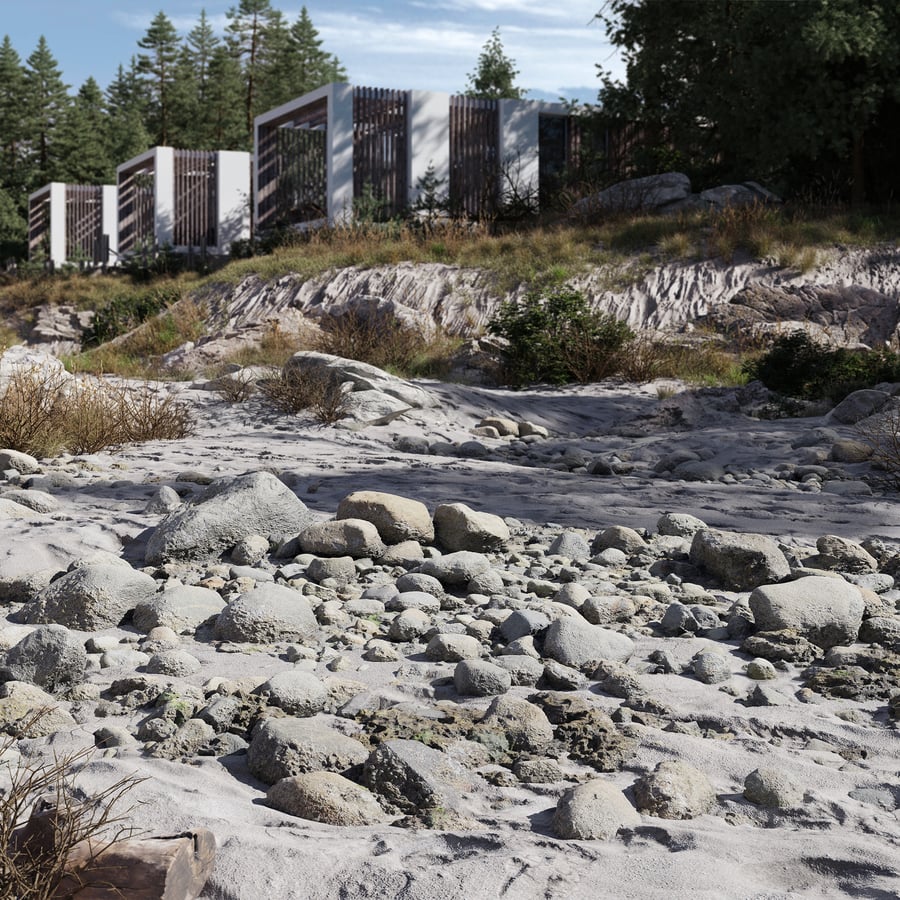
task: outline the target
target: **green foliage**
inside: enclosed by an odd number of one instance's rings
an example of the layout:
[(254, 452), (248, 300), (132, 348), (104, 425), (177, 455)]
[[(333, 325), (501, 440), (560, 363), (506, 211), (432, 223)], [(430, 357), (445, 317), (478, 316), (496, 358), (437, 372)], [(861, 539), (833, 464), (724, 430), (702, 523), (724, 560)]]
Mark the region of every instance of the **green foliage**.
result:
[(173, 92), (176, 73), (176, 64), (179, 54), (179, 42), (177, 30), (164, 12), (160, 11), (153, 19), (144, 37), (138, 42), (138, 46), (150, 52), (137, 55), (138, 71), (146, 77), (150, 100), (149, 111), (150, 116), (149, 129), (157, 145), (169, 145), (171, 137)]
[(515, 86), (515, 79), (519, 72), (513, 60), (506, 56), (500, 36), (499, 28), (495, 28), (485, 44), (479, 57), (476, 70), (468, 75), (467, 96), (484, 99), (523, 99), (526, 91)]
[(558, 287), (542, 292), (531, 292), (521, 299), (514, 299), (504, 302), (489, 324), (490, 331), (508, 340), (506, 352), (507, 374), (512, 384), (519, 385), (538, 382), (561, 384), (575, 381), (586, 382), (602, 379), (616, 372), (620, 365), (619, 353), (635, 337), (626, 324), (609, 315), (593, 310), (579, 291), (565, 287)]
[(604, 22), (610, 42), (622, 52), (627, 66), (627, 83), (621, 84), (605, 73), (600, 99), (605, 114), (640, 125), (647, 144), (647, 169), (659, 165), (658, 152), (668, 153), (667, 168), (673, 164), (702, 182), (755, 179), (781, 190), (799, 189), (818, 178), (837, 179), (854, 200), (886, 195), (900, 186), (893, 163), (898, 142), (897, 113), (900, 101), (900, 52), (896, 36), (900, 30), (900, 6), (893, 0), (807, 0), (803, 2), (697, 2), (690, 0), (609, 0), (598, 17)]
[(833, 348), (817, 341), (802, 330), (778, 337), (772, 347), (758, 358), (748, 361), (743, 368), (748, 378), (760, 380), (770, 389), (786, 396), (810, 400), (828, 399), (832, 402), (838, 402), (853, 391), (869, 387), (881, 382), (900, 380), (900, 355), (887, 349), (869, 350)]
[(150, 290), (123, 294), (108, 301), (95, 311), (91, 333), (86, 341), (87, 345), (99, 345), (133, 329), (151, 317), (156, 315), (180, 299), (180, 290), (173, 288), (158, 288)]

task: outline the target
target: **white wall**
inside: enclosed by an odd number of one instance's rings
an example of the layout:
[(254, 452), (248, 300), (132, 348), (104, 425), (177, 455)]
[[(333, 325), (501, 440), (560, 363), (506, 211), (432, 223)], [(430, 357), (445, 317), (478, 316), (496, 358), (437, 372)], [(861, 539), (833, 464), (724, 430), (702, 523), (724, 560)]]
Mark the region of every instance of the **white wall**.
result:
[(217, 243), (216, 253), (227, 254), (233, 241), (250, 239), (250, 195), (251, 155), (245, 152), (231, 151), (220, 151), (217, 155), (216, 175), (217, 207)]
[(437, 179), (443, 181), (443, 191), (449, 188), (450, 166), (449, 111), (449, 93), (409, 91), (409, 120), (407, 154), (409, 164), (408, 181), (409, 191), (408, 202), (412, 205), (418, 200), (421, 193), (416, 186), (431, 166)]

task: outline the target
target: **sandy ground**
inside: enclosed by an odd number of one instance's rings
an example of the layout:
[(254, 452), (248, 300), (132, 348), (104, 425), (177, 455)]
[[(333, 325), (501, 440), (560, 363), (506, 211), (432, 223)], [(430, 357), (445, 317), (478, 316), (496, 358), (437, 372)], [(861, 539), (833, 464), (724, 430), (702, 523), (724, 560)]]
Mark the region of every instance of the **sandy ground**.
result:
[[(806, 705), (793, 699), (800, 673), (780, 672), (774, 686), (788, 698), (782, 707), (747, 708), (717, 687), (678, 675), (640, 675), (641, 683), (685, 720), (702, 721), (710, 737), (646, 729), (636, 757), (607, 778), (624, 789), (663, 758), (682, 758), (706, 773), (720, 798), (714, 813), (676, 822), (644, 816), (640, 826), (610, 841), (562, 841), (553, 836), (549, 821), (563, 785), (523, 785), (504, 790), (504, 801), (471, 832), (408, 830), (387, 826), (339, 828), (293, 818), (264, 806), (264, 787), (249, 774), (242, 757), (200, 758), (189, 764), (144, 758), (137, 747), (99, 752), (78, 777), (87, 792), (131, 771), (146, 778), (132, 793), (134, 825), (155, 834), (207, 826), (217, 836), (218, 860), (202, 900), (401, 898), (408, 900), (662, 898), (877, 898), (900, 897), (900, 744), (882, 705), (830, 699)], [(272, 416), (256, 402), (230, 407), (216, 396), (186, 386), (181, 397), (196, 409), (197, 429), (193, 437), (52, 463), (44, 472), (68, 471), (69, 484), (39, 483), (60, 501), (60, 509), (38, 522), (0, 521), (0, 576), (66, 565), (99, 549), (139, 562), (143, 531), (160, 520), (143, 508), (160, 484), (186, 485), (198, 472), (211, 477), (267, 469), (280, 474), (304, 502), (324, 517), (333, 515), (339, 500), (354, 489), (386, 490), (423, 501), (429, 508), (453, 500), (520, 521), (580, 528), (589, 537), (612, 524), (652, 529), (662, 511), (688, 512), (719, 528), (765, 533), (807, 548), (825, 533), (900, 540), (897, 494), (859, 487), (846, 494), (800, 490), (781, 481), (779, 466), (798, 463), (797, 439), (821, 426), (853, 438), (853, 429), (814, 419), (753, 420), (739, 413), (689, 406), (678, 427), (661, 426), (659, 385), (611, 385), (519, 392), (430, 384), (442, 403), (381, 426), (352, 430)], [(633, 462), (632, 473), (609, 478), (490, 460), (401, 453), (395, 440), (406, 435), (453, 442), (471, 439), (471, 426), (489, 413), (525, 418), (549, 428), (547, 443)], [(353, 653), (341, 676), (418, 699), (435, 697), (435, 679), (452, 674), (452, 665), (405, 658), (398, 663), (366, 663)], [(199, 686), (213, 676), (263, 678), (293, 665), (275, 653), (222, 653), (214, 645), (184, 638), (184, 647), (202, 662), (202, 672), (186, 680)], [(780, 768), (804, 794), (802, 809), (766, 814), (752, 811), (741, 797), (744, 776), (764, 763)], [(682, 448), (700, 451), (737, 476), (733, 483), (680, 481), (652, 474), (657, 460)], [(75, 732), (30, 742), (31, 751), (91, 745), (93, 731), (107, 721), (86, 714)], [(684, 662), (709, 641), (642, 637), (635, 660), (663, 645)], [(862, 464), (840, 467), (849, 483), (871, 471)], [(735, 657), (734, 686), (744, 694), (750, 683)], [(89, 680), (105, 685), (122, 671), (93, 671)], [(849, 796), (870, 787), (879, 802)], [(318, 676), (331, 677), (322, 663), (307, 664)], [(611, 712), (620, 702), (597, 694)], [(488, 700), (469, 699), (464, 704), (483, 709)]]

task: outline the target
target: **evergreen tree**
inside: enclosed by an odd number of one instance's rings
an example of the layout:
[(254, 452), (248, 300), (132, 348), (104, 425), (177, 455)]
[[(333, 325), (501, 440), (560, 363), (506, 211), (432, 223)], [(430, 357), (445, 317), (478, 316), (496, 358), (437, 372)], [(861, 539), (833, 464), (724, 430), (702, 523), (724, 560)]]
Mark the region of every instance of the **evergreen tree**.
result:
[(476, 70), (469, 74), (466, 96), (484, 99), (522, 99), (525, 95), (526, 91), (515, 86), (515, 79), (519, 72), (513, 60), (506, 56), (500, 36), (499, 28), (495, 28), (490, 38), (485, 44), (479, 57)]
[(81, 87), (58, 127), (58, 145), (60, 153), (59, 179), (70, 183), (85, 184), (109, 183), (114, 179), (115, 168), (109, 153), (109, 118), (106, 110), (103, 94), (94, 78), (89, 78)]
[(138, 55), (138, 71), (146, 76), (151, 98), (148, 127), (158, 145), (168, 145), (171, 137), (172, 109), (176, 63), (179, 55), (179, 41), (176, 29), (164, 12), (160, 11), (154, 18), (144, 37), (138, 42), (138, 46), (150, 53)]
[(292, 99), (293, 95), (289, 83), (290, 71), (290, 32), (283, 15), (280, 11), (273, 11), (265, 32), (259, 68), (259, 90), (254, 116)]
[(203, 145), (218, 149), (251, 149), (252, 139), (247, 136), (243, 109), (244, 85), (240, 64), (227, 47), (220, 45), (211, 54), (209, 70), (209, 83), (203, 117), (204, 138)]
[(265, 64), (265, 45), (268, 31), (276, 15), (269, 0), (240, 0), (238, 7), (233, 7), (225, 14), (229, 20), (227, 41), (235, 57), (243, 62), (245, 133), (248, 139), (252, 140), (254, 118), (259, 112), (260, 76)]
[(310, 18), (307, 8), (303, 6), (297, 20), (291, 25), (290, 34), (291, 63), (288, 79), (290, 97), (300, 96), (325, 84), (347, 80), (347, 72), (336, 57), (322, 50), (322, 41)]
[(175, 128), (180, 146), (196, 149), (213, 149), (210, 124), (209, 98), (212, 87), (210, 83), (210, 71), (213, 55), (220, 44), (207, 17), (206, 12), (202, 10), (198, 23), (188, 34), (183, 44), (176, 67), (175, 88)]
[[(10, 197), (19, 198), (23, 196), (27, 179), (24, 156), (27, 133), (25, 72), (18, 55), (7, 34), (0, 45), (0, 188), (6, 188), (10, 193)], [(16, 201), (21, 207), (21, 199)]]
[(136, 60), (133, 56), (128, 70), (119, 65), (116, 77), (109, 86), (106, 93), (107, 110), (109, 115), (108, 126), (108, 152), (114, 166), (119, 165), (147, 150), (151, 146), (152, 140), (144, 123), (148, 100), (145, 86), (138, 72)]
[(71, 102), (60, 71), (45, 39), (42, 35), (36, 48), (28, 58), (25, 72), (26, 82), (26, 106), (28, 113), (27, 128), (33, 166), (29, 180), (29, 187), (33, 189), (58, 178), (61, 148), (56, 146), (57, 129)]

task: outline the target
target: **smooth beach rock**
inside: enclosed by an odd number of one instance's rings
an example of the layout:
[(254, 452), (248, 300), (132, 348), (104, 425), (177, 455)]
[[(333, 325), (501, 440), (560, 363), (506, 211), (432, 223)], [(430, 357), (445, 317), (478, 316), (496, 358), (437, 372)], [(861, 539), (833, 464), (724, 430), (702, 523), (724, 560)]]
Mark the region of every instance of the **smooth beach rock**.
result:
[(503, 519), (493, 514), (476, 511), (462, 503), (441, 504), (436, 508), (433, 519), (436, 542), (448, 551), (464, 551), (485, 552), (497, 549), (505, 544), (510, 538), (510, 531)]
[(396, 544), (410, 539), (430, 544), (434, 539), (434, 529), (431, 516), (424, 504), (417, 501), (389, 493), (374, 491), (357, 491), (347, 495), (338, 505), (335, 519), (361, 519), (374, 525), (385, 544)]
[(215, 639), (223, 641), (265, 643), (280, 641), (303, 641), (316, 639), (318, 631), (318, 624), (307, 599), (297, 591), (282, 585), (261, 583), (242, 594), (224, 608), (217, 618), (214, 628)]
[(625, 635), (594, 625), (579, 617), (568, 616), (556, 620), (548, 627), (544, 640), (544, 654), (560, 663), (585, 671), (589, 668), (592, 672), (602, 660), (625, 661), (631, 656), (634, 648), (633, 642)]
[(701, 529), (695, 533), (690, 550), (690, 563), (705, 569), (718, 579), (728, 588), (734, 590), (751, 590), (759, 585), (777, 582), (790, 575), (790, 567), (782, 552), (771, 538), (758, 534), (729, 532), (710, 529)]
[(553, 727), (543, 710), (534, 704), (521, 698), (504, 695), (494, 698), (482, 719), (483, 723), (499, 729), (506, 735), (511, 748), (515, 750), (539, 752), (547, 747), (553, 739)]
[(619, 829), (635, 827), (641, 824), (641, 817), (620, 790), (613, 785), (601, 779), (594, 779), (567, 790), (559, 800), (553, 819), (553, 829), (557, 836), (566, 840), (608, 840), (614, 837)]
[(274, 674), (255, 690), (254, 694), (265, 699), (269, 704), (285, 711), (288, 715), (301, 718), (312, 716), (324, 710), (328, 695), (324, 684), (314, 674), (300, 670), (287, 670)]
[(298, 535), (298, 542), (302, 552), (323, 556), (332, 556), (337, 557), (348, 556), (356, 559), (368, 557), (375, 559), (381, 557), (386, 548), (374, 524), (362, 519), (343, 518), (311, 525)]
[(32, 684), (52, 693), (78, 684), (84, 680), (87, 658), (83, 640), (63, 626), (52, 624), (38, 627), (4, 653), (0, 654), (0, 682), (16, 681)]
[(159, 626), (165, 626), (177, 633), (192, 633), (200, 625), (215, 618), (225, 608), (226, 602), (218, 592), (200, 586), (179, 584), (166, 589), (137, 604), (132, 615), (132, 621), (136, 629), (146, 633)]
[(336, 826), (362, 826), (380, 824), (388, 819), (372, 792), (335, 772), (318, 771), (304, 773), (284, 778), (277, 782), (267, 791), (266, 798), (267, 805), (284, 813), (301, 818)]

